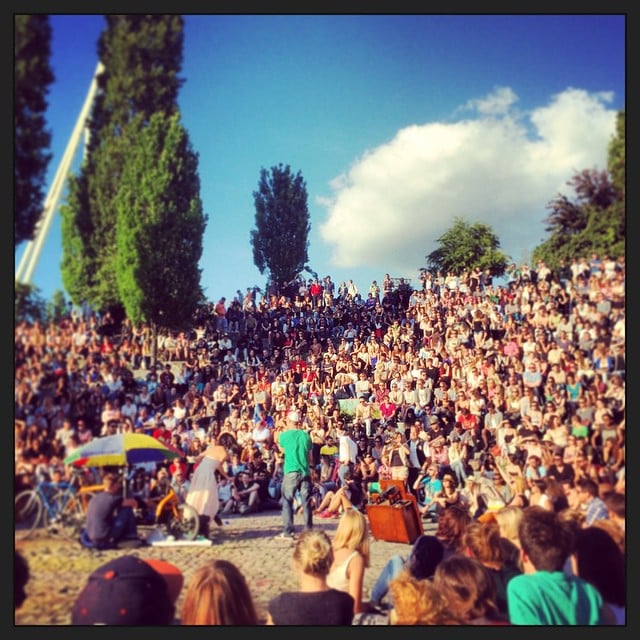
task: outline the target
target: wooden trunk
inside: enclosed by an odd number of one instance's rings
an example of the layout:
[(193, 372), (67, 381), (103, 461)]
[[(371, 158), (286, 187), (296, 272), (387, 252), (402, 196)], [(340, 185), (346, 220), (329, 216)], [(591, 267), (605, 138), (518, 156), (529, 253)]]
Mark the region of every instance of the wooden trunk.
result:
[(422, 522), (415, 501), (407, 500), (400, 500), (391, 505), (388, 501), (381, 504), (367, 504), (366, 511), (370, 524), (371, 534), (375, 539), (391, 542), (398, 542), (412, 544), (423, 532)]

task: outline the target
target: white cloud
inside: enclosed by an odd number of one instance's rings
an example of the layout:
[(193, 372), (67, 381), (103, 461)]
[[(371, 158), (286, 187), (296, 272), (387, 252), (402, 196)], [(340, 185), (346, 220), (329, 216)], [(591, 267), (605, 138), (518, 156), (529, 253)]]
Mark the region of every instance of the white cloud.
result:
[(466, 109), (476, 109), (480, 114), (491, 115), (506, 114), (518, 98), (514, 91), (508, 87), (497, 87), (493, 93), (483, 98), (469, 100), (465, 106)]
[(501, 241), (501, 248), (518, 261), (523, 253), (531, 250), (544, 239), (544, 218), (549, 214), (545, 206), (559, 191), (566, 192), (566, 183), (576, 172), (586, 168), (606, 168), (607, 146), (614, 131), (616, 112), (606, 107), (612, 95), (604, 93), (594, 94), (571, 88), (551, 98), (549, 104), (536, 109), (525, 116), (512, 110), (519, 97), (509, 88), (501, 87), (486, 97), (468, 101), (465, 107), (478, 110), (477, 117), (452, 123), (428, 123), (403, 129), (388, 143), (367, 151), (343, 174), (331, 182), (332, 197), (316, 201), (327, 209), (326, 219), (319, 225), (320, 237), (331, 249), (333, 266), (341, 268), (373, 267), (382, 264), (395, 273), (410, 276), (425, 264), (425, 256), (437, 247), (437, 238), (450, 228), (455, 217), (490, 225)]

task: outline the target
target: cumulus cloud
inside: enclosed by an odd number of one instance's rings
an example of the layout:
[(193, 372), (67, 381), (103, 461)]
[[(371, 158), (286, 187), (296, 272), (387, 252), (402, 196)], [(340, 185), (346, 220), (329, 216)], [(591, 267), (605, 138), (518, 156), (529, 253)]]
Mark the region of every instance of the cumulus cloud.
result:
[(545, 238), (543, 219), (548, 215), (547, 204), (559, 192), (568, 193), (566, 183), (576, 172), (586, 168), (606, 168), (608, 142), (614, 133), (616, 112), (606, 107), (613, 97), (607, 93), (593, 93), (571, 88), (551, 98), (548, 104), (526, 113), (516, 111), (517, 96), (511, 88), (499, 87), (487, 96), (467, 101), (463, 109), (474, 110), (470, 117), (453, 122), (435, 122), (411, 126), (399, 131), (390, 142), (364, 152), (345, 173), (336, 177), (330, 184), (331, 196), (318, 200), (328, 211), (319, 229), (322, 240), (331, 248), (331, 263), (338, 268), (374, 267), (383, 263), (396, 273), (411, 276), (425, 264), (425, 256), (438, 246), (438, 238), (450, 228), (457, 217), (490, 225), (500, 240), (502, 250), (518, 261)]

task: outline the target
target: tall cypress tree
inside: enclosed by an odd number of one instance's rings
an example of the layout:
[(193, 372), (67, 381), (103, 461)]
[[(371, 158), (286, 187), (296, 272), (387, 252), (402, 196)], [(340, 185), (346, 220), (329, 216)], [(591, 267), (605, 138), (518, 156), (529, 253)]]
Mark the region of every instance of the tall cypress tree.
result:
[(98, 42), (98, 56), (105, 68), (98, 78), (98, 90), (89, 124), (89, 138), (84, 163), (78, 176), (70, 178), (68, 204), (61, 208), (63, 249), (62, 273), (64, 285), (75, 303), (87, 300), (97, 309), (121, 308), (122, 304), (117, 284), (117, 215), (115, 203), (123, 173), (123, 167), (132, 142), (123, 145), (123, 138), (129, 124), (136, 118), (146, 124), (155, 112), (169, 116), (178, 112), (177, 97), (183, 81), (179, 78), (183, 55), (183, 18), (177, 15), (108, 15), (106, 19), (107, 25)]
[(121, 186), (115, 201), (117, 213), (117, 254), (116, 258), (118, 289), (128, 317), (135, 323), (146, 321), (176, 329), (188, 327), (201, 297), (199, 260), (202, 254), (202, 240), (207, 218), (203, 213), (199, 194), (200, 186), (197, 169), (197, 156), (192, 149), (186, 132), (180, 123), (178, 114), (168, 117), (162, 113), (156, 113), (145, 123), (139, 119), (127, 125), (125, 139), (131, 140), (121, 176)]
[(36, 225), (41, 215), (44, 199), (44, 186), (48, 165), (51, 159), (51, 153), (47, 151), (51, 141), (51, 134), (46, 128), (45, 114), (48, 104), (46, 100), (49, 86), (55, 78), (49, 63), (51, 51), (51, 28), (48, 14), (32, 15), (14, 15), (14, 143), (14, 248), (24, 241), (33, 239)]
[(270, 173), (265, 169), (261, 168), (258, 190), (253, 192), (255, 208), (255, 218), (256, 228), (250, 232), (250, 238), (253, 249), (254, 263), (262, 275), (268, 271), (268, 284), (272, 283), (279, 287), (294, 279), (303, 269), (308, 261), (308, 236), (310, 229), (306, 184), (300, 172), (293, 176), (289, 165), (284, 165), (272, 166)]

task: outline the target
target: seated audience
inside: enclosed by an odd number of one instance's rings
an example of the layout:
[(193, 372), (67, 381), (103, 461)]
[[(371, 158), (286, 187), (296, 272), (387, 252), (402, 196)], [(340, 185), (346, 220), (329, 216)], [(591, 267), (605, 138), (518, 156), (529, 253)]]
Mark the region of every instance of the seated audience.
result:
[(525, 509), (518, 530), (522, 554), (523, 574), (513, 577), (507, 585), (507, 598), (509, 617), (512, 624), (525, 625), (598, 625), (604, 623), (602, 596), (595, 587), (579, 577), (566, 574), (563, 569), (573, 549), (574, 540), (573, 529), (568, 520), (561, 520), (555, 512), (532, 506)]
[(258, 621), (252, 595), (245, 578), (238, 568), (231, 562), (220, 559), (215, 559), (197, 569), (192, 577), (187, 588), (182, 606), (181, 625), (257, 625)]
[(369, 553), (370, 543), (367, 518), (360, 512), (354, 509), (348, 509), (340, 519), (333, 541), (334, 560), (327, 578), (327, 583), (329, 587), (345, 592), (351, 595), (354, 601), (354, 614), (359, 613), (368, 609), (363, 602), (363, 586), (365, 569), (370, 565)]
[(476, 559), (456, 554), (442, 561), (436, 568), (433, 580), (433, 585), (443, 596), (448, 605), (450, 614), (462, 624), (471, 625), (485, 625), (508, 624), (507, 616), (501, 612), (498, 604), (495, 583), (486, 567)]
[(429, 535), (421, 535), (415, 540), (410, 554), (406, 559), (398, 554), (392, 556), (384, 567), (371, 592), (371, 597), (370, 601), (373, 606), (380, 606), (389, 589), (390, 583), (399, 575), (402, 570), (407, 570), (417, 581), (431, 578), (438, 564), (442, 560), (444, 553), (444, 546), (437, 537)]
[(296, 543), (293, 555), (293, 567), (299, 578), (299, 591), (282, 593), (269, 601), (267, 625), (351, 625), (354, 614), (354, 600), (350, 594), (328, 587), (327, 578), (334, 560), (334, 553), (331, 541), (325, 532), (313, 529), (302, 532)]
[(77, 597), (72, 609), (71, 616), (71, 625), (101, 625), (151, 626), (168, 625), (174, 623), (175, 605), (183, 585), (183, 576), (180, 570), (172, 564), (161, 560), (153, 559), (146, 560), (130, 555), (124, 555), (109, 561), (91, 573), (85, 586)]

